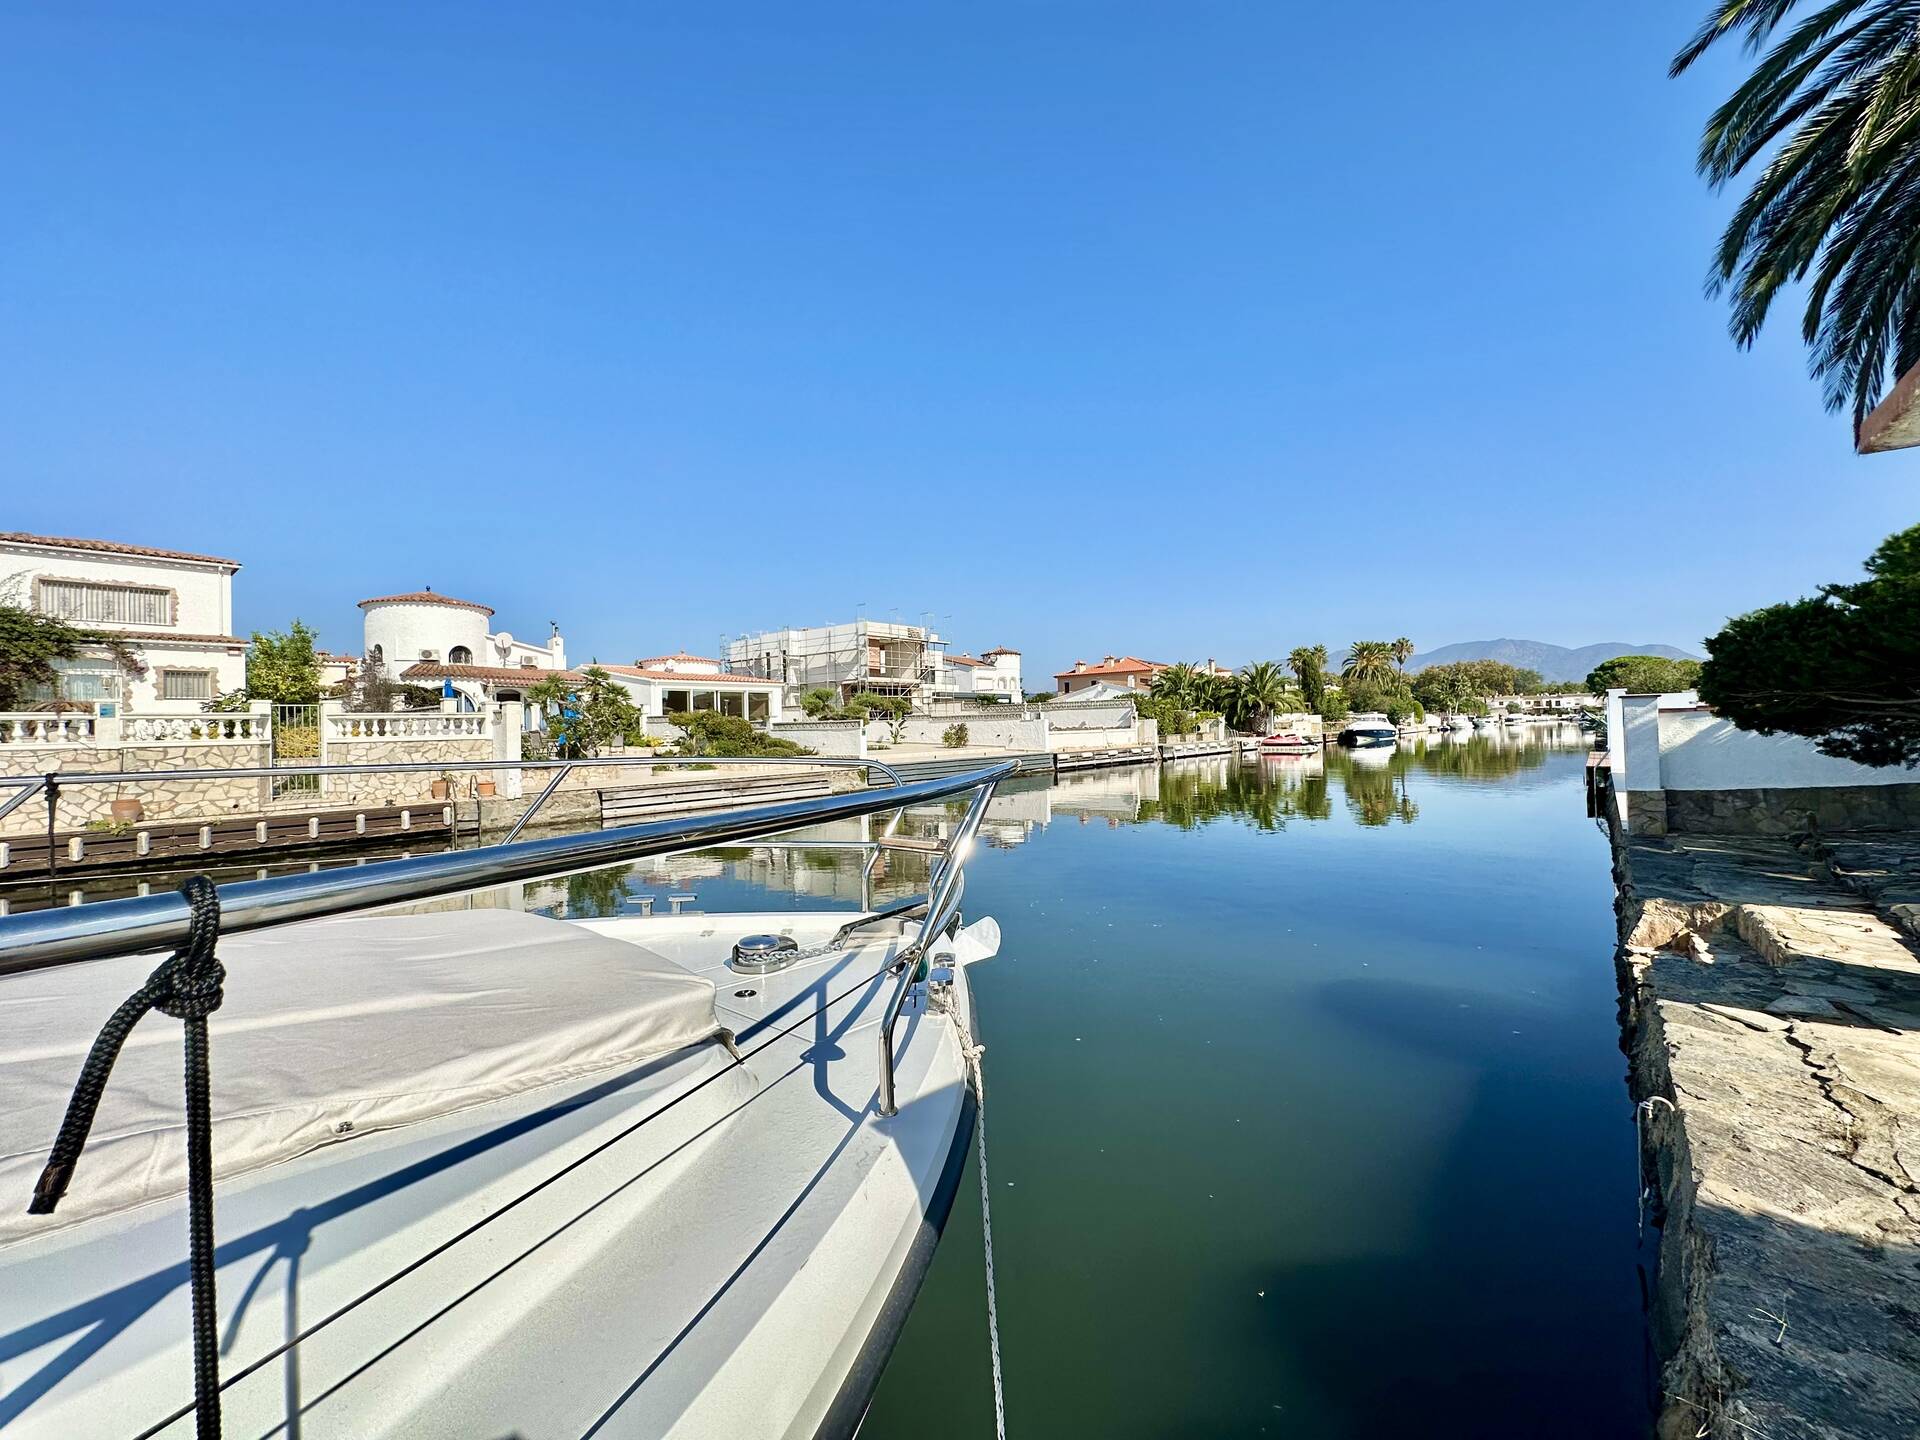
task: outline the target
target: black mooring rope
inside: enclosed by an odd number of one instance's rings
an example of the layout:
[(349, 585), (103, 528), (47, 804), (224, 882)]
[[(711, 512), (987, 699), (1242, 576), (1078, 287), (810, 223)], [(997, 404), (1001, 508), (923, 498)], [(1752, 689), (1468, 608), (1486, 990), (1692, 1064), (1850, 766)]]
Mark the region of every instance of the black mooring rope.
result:
[(191, 1287), (196, 1433), (200, 1440), (217, 1440), (221, 1433), (216, 1314), (207, 1016), (222, 1005), (224, 969), (214, 954), (220, 923), (220, 907), (214, 884), (202, 874), (188, 878), (180, 887), (190, 906), (189, 937), (109, 1018), (90, 1049), (29, 1207), (29, 1214), (51, 1214), (67, 1190), (113, 1066), (128, 1035), (150, 1009), (183, 1021), (188, 1180), (189, 1265)]

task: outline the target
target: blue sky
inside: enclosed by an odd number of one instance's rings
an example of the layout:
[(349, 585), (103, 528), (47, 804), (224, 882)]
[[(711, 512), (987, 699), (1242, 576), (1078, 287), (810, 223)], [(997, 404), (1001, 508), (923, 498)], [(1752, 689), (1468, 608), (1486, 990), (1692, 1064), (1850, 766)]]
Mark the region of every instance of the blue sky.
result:
[(620, 661), (768, 625), (930, 614), (959, 650), (1013, 644), (1036, 676), (1106, 651), (1243, 663), (1306, 642), (1410, 634), (1423, 648), (1485, 636), (1692, 643), (1728, 615), (1850, 575), (1881, 536), (1915, 521), (1920, 460), (1852, 456), (1845, 419), (1824, 414), (1788, 312), (1753, 354), (1736, 351), (1700, 282), (1726, 207), (1691, 172), (1699, 124), (1734, 76), (1734, 52), (1673, 83), (1664, 66), (1702, 7), (1638, 1), (1552, 4), (1003, 3), (102, 5), (8, 5), (0, 48), (0, 527), (131, 540), (238, 556), (242, 629), (304, 617), (335, 647), (357, 646), (359, 597), (424, 585), (491, 603), (523, 635), (559, 619), (577, 656)]

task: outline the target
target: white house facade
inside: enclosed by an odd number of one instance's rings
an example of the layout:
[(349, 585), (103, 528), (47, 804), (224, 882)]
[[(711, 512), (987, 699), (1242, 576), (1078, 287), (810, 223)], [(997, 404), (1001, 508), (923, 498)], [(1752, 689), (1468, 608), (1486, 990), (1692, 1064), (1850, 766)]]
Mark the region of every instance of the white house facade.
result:
[(59, 685), (31, 698), (36, 702), (62, 701), (94, 707), (102, 713), (158, 714), (198, 713), (215, 696), (244, 687), (246, 639), (233, 634), (232, 581), (240, 562), (225, 558), (111, 541), (0, 532), (0, 585), (15, 603), (81, 627), (116, 634), (139, 664), (130, 674), (105, 646), (56, 663)]
[(767, 725), (783, 719), (782, 680), (727, 672), (718, 660), (681, 653), (639, 659), (632, 665), (601, 665), (612, 679), (626, 689), (638, 708), (651, 719), (673, 714), (713, 711)]
[(945, 656), (943, 693), (956, 697), (997, 696), (1013, 702), (1023, 700), (1020, 652), (1003, 646), (987, 651), (977, 658), (966, 654)]
[(378, 656), (393, 674), (418, 663), (555, 670), (567, 669), (564, 642), (556, 625), (546, 642), (530, 642), (503, 630), (496, 632), (489, 628), (495, 610), (486, 605), (426, 590), (369, 598), (358, 603), (363, 613), (363, 654)]

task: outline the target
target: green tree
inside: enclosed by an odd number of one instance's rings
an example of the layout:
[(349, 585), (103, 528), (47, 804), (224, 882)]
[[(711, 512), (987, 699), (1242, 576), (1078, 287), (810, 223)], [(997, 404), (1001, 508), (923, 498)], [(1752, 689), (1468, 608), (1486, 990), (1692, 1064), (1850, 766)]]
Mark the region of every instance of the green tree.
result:
[(249, 699), (286, 704), (315, 704), (321, 696), (320, 665), (313, 632), (296, 617), (287, 630), (253, 631), (246, 658), (246, 693)]
[(1387, 641), (1355, 641), (1349, 646), (1348, 654), (1342, 669), (1342, 680), (1347, 683), (1382, 682), (1390, 679), (1395, 673), (1392, 647)]
[(1604, 695), (1609, 689), (1620, 688), (1637, 693), (1663, 693), (1693, 688), (1701, 672), (1700, 662), (1645, 655), (1627, 655), (1604, 661), (1587, 675), (1585, 685), (1591, 694)]
[(1701, 698), (1740, 727), (1769, 734), (1783, 732), (1814, 738), (1824, 753), (1866, 764), (1920, 764), (1920, 525), (1888, 537), (1866, 562), (1866, 581), (1822, 586), (1816, 597), (1775, 605), (1738, 617), (1705, 643), (1710, 655), (1697, 677)]
[(1320, 645), (1294, 648), (1289, 654), (1288, 663), (1297, 680), (1306, 706), (1310, 710), (1320, 714), (1326, 688), (1325, 668), (1328, 660), (1326, 648)]
[(645, 718), (626, 690), (602, 668), (592, 664), (575, 679), (566, 672), (550, 672), (541, 681), (525, 691), (526, 701), (540, 710), (558, 758), (573, 759), (599, 755), (617, 743), (640, 744), (645, 742)]
[(1703, 25), (1671, 63), (1677, 76), (1723, 40), (1739, 34), (1746, 49), (1763, 53), (1748, 76), (1709, 119), (1698, 148), (1697, 167), (1716, 189), (1755, 166), (1758, 172), (1722, 234), (1710, 267), (1710, 290), (1730, 293), (1732, 337), (1743, 348), (1751, 346), (1784, 288), (1805, 285), (1801, 329), (1830, 410), (1850, 404), (1856, 428), (1889, 381), (1920, 360), (1920, 261), (1912, 238), (1920, 231), (1920, 52), (1911, 0), (1827, 0), (1802, 8), (1796, 0), (1714, 0)]
[(879, 717), (887, 723), (891, 742), (896, 745), (902, 743), (905, 723), (911, 712), (911, 701), (904, 696), (893, 695), (885, 696), (863, 692), (855, 696), (852, 705), (858, 707), (867, 715)]
[(438, 702), (438, 695), (429, 686), (393, 681), (381, 655), (370, 653), (361, 659), (344, 685), (344, 700), (347, 709), (358, 712), (387, 713), (396, 711), (432, 709)]
[(1202, 675), (1193, 665), (1180, 661), (1165, 668), (1154, 676), (1149, 691), (1154, 697), (1182, 707), (1193, 707), (1202, 701)]
[(837, 708), (837, 694), (831, 687), (814, 687), (801, 694), (800, 701), (803, 712), (807, 717), (816, 719), (828, 717), (829, 713)]
[(1415, 647), (1410, 638), (1403, 636), (1391, 641), (1390, 650), (1396, 664), (1404, 673), (1405, 665), (1415, 652)]
[(697, 756), (783, 756), (812, 754), (811, 750), (788, 740), (767, 734), (742, 717), (725, 715), (712, 711), (673, 713), (667, 719), (686, 733), (678, 746), (679, 753)]
[(123, 673), (138, 675), (145, 671), (137, 656), (116, 636), (83, 627), (13, 604), (0, 602), (0, 710), (17, 710), (28, 702), (27, 696), (40, 689), (50, 690), (59, 704), (59, 672), (54, 662), (79, 658), (88, 649), (105, 648)]
[(1244, 667), (1239, 676), (1238, 698), (1243, 709), (1242, 719), (1246, 722), (1241, 728), (1263, 732), (1272, 715), (1286, 707), (1295, 693), (1281, 664), (1276, 661), (1259, 661)]

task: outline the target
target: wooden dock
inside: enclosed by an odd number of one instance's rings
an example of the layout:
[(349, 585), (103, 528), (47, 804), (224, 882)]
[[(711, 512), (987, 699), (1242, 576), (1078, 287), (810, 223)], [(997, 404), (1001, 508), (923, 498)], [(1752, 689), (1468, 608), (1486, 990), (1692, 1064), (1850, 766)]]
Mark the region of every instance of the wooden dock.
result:
[(1056, 772), (1066, 772), (1113, 766), (1157, 763), (1161, 758), (1159, 745), (1146, 745), (1097, 750), (1057, 752), (1053, 757)]
[(172, 866), (199, 861), (232, 864), (254, 854), (265, 855), (308, 848), (347, 845), (359, 840), (418, 836), (439, 841), (452, 835), (455, 813), (452, 802), (429, 802), (417, 805), (295, 812), (216, 819), (136, 823), (124, 831), (89, 829), (55, 832), (52, 844), (54, 862), (50, 867), (48, 837), (27, 835), (0, 840), (0, 882), (138, 866)]

